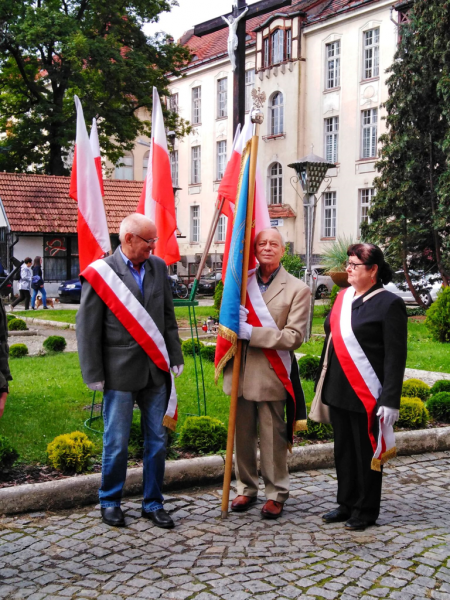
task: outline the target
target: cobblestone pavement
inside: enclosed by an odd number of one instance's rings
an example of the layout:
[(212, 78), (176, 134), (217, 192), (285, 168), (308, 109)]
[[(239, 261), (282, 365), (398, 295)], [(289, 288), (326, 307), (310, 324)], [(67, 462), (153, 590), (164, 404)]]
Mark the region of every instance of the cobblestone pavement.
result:
[(170, 495), (166, 507), (172, 512), (177, 525), (173, 531), (160, 530), (141, 518), (139, 499), (124, 502), (128, 527), (124, 529), (110, 528), (100, 522), (98, 508), (89, 507), (70, 512), (32, 514), (0, 519), (0, 598), (118, 600), (124, 598), (152, 599), (243, 600), (250, 598), (269, 600), (302, 598), (347, 599), (363, 598), (424, 599), (450, 599), (450, 452), (397, 458), (385, 471), (383, 503), (379, 525), (363, 532), (347, 533), (342, 524), (324, 525), (319, 515), (334, 506), (336, 479), (332, 469), (292, 474), (292, 494), (279, 521), (262, 521), (259, 512), (263, 499), (247, 513), (230, 515), (227, 520), (220, 520), (220, 494), (215, 487)]

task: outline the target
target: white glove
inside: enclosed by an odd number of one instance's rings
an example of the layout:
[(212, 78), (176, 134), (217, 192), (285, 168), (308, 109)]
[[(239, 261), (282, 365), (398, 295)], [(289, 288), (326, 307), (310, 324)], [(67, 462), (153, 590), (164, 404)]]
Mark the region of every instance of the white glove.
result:
[(97, 382), (89, 383), (87, 384), (88, 388), (92, 390), (93, 391), (103, 391), (104, 389), (104, 387), (105, 381), (99, 381), (101, 382)]
[(377, 416), (384, 419), (384, 424), (388, 426), (393, 426), (395, 422), (399, 419), (399, 410), (384, 406), (380, 406), (377, 412)]
[(245, 340), (250, 340), (252, 332), (253, 326), (247, 323), (247, 319), (248, 311), (244, 306), (240, 305), (239, 314), (239, 329), (238, 338)]
[(184, 368), (184, 364), (180, 364), (182, 365), (177, 365), (171, 366), (171, 369), (175, 377), (179, 377), (183, 372)]

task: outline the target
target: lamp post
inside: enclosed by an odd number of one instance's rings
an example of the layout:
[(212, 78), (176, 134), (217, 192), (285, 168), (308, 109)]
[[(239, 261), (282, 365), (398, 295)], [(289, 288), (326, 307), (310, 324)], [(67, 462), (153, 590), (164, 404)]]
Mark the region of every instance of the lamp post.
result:
[(311, 297), (310, 318), (307, 327), (305, 341), (309, 340), (311, 335), (314, 307), (316, 282), (312, 275), (311, 269), (316, 210), (318, 201), (316, 195), (324, 179), (329, 168), (335, 167), (335, 164), (329, 162), (313, 153), (311, 147), (311, 153), (305, 157), (295, 162), (287, 165), (295, 170), (297, 175), (295, 183), (300, 182), (303, 192), (304, 223), (305, 233), (306, 275), (306, 279), (311, 291)]

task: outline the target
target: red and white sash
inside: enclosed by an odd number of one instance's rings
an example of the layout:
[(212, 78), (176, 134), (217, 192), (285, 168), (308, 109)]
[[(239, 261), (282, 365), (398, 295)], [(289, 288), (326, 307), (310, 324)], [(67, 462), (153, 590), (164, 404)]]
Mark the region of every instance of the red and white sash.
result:
[(92, 263), (83, 271), (82, 275), (90, 284), (98, 295), (135, 340), (142, 348), (159, 369), (171, 374), (171, 391), (167, 410), (163, 420), (163, 425), (175, 431), (177, 420), (177, 397), (173, 375), (170, 371), (169, 357), (164, 338), (152, 318), (138, 300), (120, 278), (104, 260), (100, 259)]
[(352, 308), (355, 290), (352, 286), (339, 293), (334, 304), (330, 319), (331, 330), (333, 339), (333, 345), (340, 364), (352, 388), (365, 407), (368, 417), (368, 433), (374, 452), (371, 469), (379, 471), (382, 464), (396, 455), (394, 427), (385, 425), (383, 417), (379, 419), (379, 431), (378, 440), (374, 439), (373, 428), (376, 412), (377, 400), (380, 396), (382, 391), (382, 385), (354, 333), (351, 326)]
[[(248, 278), (246, 307), (249, 311), (247, 321), (250, 325), (258, 327), (269, 327), (278, 331), (279, 329), (268, 309), (257, 282), (257, 278), (254, 271)], [(261, 349), (270, 363), (279, 379), (292, 399), (295, 406), (296, 400), (295, 395), (290, 376), (291, 370), (291, 357), (289, 351), (283, 350), (265, 349)], [(306, 430), (306, 421), (294, 421), (294, 431)]]

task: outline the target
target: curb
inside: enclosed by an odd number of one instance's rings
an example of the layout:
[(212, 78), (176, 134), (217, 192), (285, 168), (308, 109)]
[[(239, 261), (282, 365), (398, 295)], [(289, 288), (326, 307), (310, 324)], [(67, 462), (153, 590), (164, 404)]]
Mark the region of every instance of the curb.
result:
[(27, 317), (19, 316), (20, 319), (28, 323), (44, 326), (48, 326), (58, 328), (65, 329), (69, 329), (76, 330), (76, 325), (74, 324), (37, 318), (31, 317)]
[[(0, 489), (0, 514), (14, 514), (28, 512), (64, 509), (98, 502), (98, 491), (101, 481), (101, 474), (77, 476), (51, 482), (23, 485)], [(222, 456), (215, 455), (167, 462), (164, 481), (164, 490), (182, 489), (195, 485), (212, 484), (222, 479), (224, 471), (224, 460)], [(429, 429), (396, 433), (396, 446), (399, 455), (415, 455), (425, 453), (450, 450), (450, 427)], [(288, 454), (288, 464), (290, 471), (311, 470), (334, 467), (333, 443), (294, 447), (292, 454)], [(142, 493), (142, 467), (129, 469), (124, 490), (124, 496), (135, 496)]]

